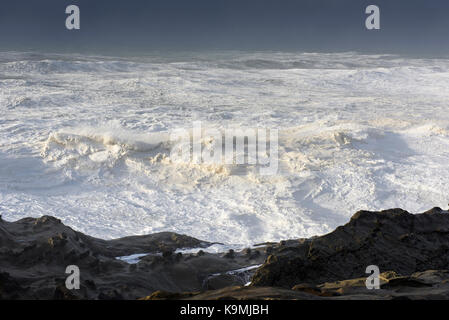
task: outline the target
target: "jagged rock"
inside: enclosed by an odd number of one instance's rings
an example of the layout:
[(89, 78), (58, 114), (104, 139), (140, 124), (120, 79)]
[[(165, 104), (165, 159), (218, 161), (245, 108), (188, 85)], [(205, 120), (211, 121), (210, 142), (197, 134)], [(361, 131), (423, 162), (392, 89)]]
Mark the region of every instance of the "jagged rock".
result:
[[(136, 299), (156, 290), (162, 290), (176, 292), (202, 290), (205, 281), (210, 275), (262, 263), (265, 258), (262, 254), (253, 259), (241, 253), (234, 252), (234, 259), (227, 259), (218, 254), (208, 254), (203, 251), (199, 254), (173, 254), (179, 248), (204, 248), (212, 244), (191, 237), (168, 232), (110, 240), (102, 240), (85, 235), (66, 226), (58, 219), (50, 216), (44, 216), (39, 218), (26, 218), (11, 223), (0, 219), (0, 272), (0, 291), (0, 298), (13, 299)], [(64, 285), (66, 276), (65, 271), (68, 265), (77, 265), (80, 270), (80, 290), (67, 290)], [(138, 253), (149, 253), (136, 264), (129, 264), (115, 258), (121, 256), (127, 256)]]
[(224, 256), (225, 258), (232, 259), (235, 257), (235, 253), (233, 249), (230, 249)]
[(431, 269), (449, 269), (449, 215), (437, 207), (425, 213), (414, 215), (400, 209), (389, 210), (378, 212), (360, 211), (355, 214), (347, 224), (324, 236), (312, 238), (294, 245), (275, 247), (263, 266), (257, 270), (252, 280), (252, 286), (280, 286), (290, 288), (296, 284), (306, 282), (314, 284), (362, 277), (366, 277), (365, 270), (368, 265), (377, 265), (381, 271), (388, 270), (406, 275)]
[[(167, 232), (151, 235), (122, 238), (108, 241), (94, 238), (75, 231), (54, 217), (27, 218), (14, 222), (8, 222), (0, 219), (0, 299), (136, 299), (140, 297), (147, 299), (449, 299), (449, 214), (438, 207), (421, 214), (413, 215), (400, 209), (377, 212), (361, 211), (355, 214), (347, 224), (326, 235), (307, 239), (287, 240), (277, 244), (271, 243), (238, 252), (232, 250), (225, 254), (212, 254), (201, 251), (196, 254), (174, 254), (177, 248), (205, 247), (211, 244), (190, 237)], [(80, 290), (69, 290), (64, 286), (66, 266), (76, 264), (81, 270)], [(381, 270), (379, 290), (367, 290), (365, 283), (366, 277), (365, 270), (368, 265), (377, 265)], [(136, 264), (129, 264), (115, 257), (144, 252), (149, 253)], [(255, 271), (250, 287), (242, 286)], [(256, 270), (247, 267), (258, 265), (265, 261), (264, 265)]]
[(212, 290), (214, 290), (224, 288), (230, 286), (241, 286), (245, 285), (244, 280), (242, 277), (230, 274), (219, 274), (208, 278), (205, 284), (205, 289)]

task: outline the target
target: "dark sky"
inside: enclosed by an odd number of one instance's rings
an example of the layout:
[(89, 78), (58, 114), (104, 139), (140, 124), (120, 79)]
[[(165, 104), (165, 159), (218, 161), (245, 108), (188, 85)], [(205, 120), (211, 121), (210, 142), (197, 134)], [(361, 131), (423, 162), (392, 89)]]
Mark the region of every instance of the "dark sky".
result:
[[(449, 52), (449, 1), (445, 0), (227, 0), (129, 0), (125, 1), (103, 0), (0, 0), (0, 50), (70, 51), (100, 53), (142, 53), (158, 50), (269, 50), (336, 51), (391, 52), (421, 55), (425, 54), (447, 56)], [(381, 11), (381, 31), (369, 31), (364, 28), (365, 9), (368, 4), (377, 4)], [(79, 5), (81, 12), (81, 31), (70, 31), (65, 29), (65, 7), (70, 4)]]

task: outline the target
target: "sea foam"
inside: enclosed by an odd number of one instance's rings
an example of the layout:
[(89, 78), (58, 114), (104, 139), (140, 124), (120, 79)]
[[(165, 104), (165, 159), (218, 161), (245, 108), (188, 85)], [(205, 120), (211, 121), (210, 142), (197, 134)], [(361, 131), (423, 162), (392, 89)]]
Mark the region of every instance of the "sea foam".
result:
[[(55, 55), (20, 53), (0, 53), (0, 211), (5, 219), (12, 220), (27, 216), (54, 215), (73, 228), (97, 237), (108, 238), (164, 231), (173, 231), (236, 248), (260, 242), (312, 236), (325, 233), (346, 222), (355, 211), (363, 209), (377, 210), (398, 206), (415, 213), (436, 206), (444, 207), (448, 201), (447, 191), (449, 151), (449, 59), (414, 59), (389, 55), (363, 55), (351, 52), (334, 54), (225, 52), (166, 58), (159, 56), (124, 58), (72, 55)], [(205, 128), (279, 128), (279, 169), (277, 175), (261, 176), (254, 165), (176, 163), (169, 157), (174, 147), (169, 135), (180, 127), (189, 130), (195, 121), (200, 121)]]

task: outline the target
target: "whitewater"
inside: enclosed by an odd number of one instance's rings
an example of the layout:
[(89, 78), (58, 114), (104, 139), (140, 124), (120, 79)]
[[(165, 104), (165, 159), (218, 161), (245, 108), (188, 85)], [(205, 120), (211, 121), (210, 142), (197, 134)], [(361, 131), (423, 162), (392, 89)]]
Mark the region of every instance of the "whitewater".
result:
[[(87, 55), (2, 52), (0, 56), (0, 215), (10, 221), (29, 216), (53, 215), (73, 228), (93, 236), (109, 239), (125, 236), (170, 231), (237, 247), (268, 241), (322, 235), (347, 222), (357, 210), (378, 210), (398, 207), (417, 213), (438, 205), (446, 210), (449, 199), (447, 184), (449, 180), (449, 59), (412, 58), (393, 55), (366, 55), (352, 52), (336, 53), (234, 52), (187, 53), (174, 55), (154, 54), (136, 57), (112, 57)], [(170, 161), (171, 144), (167, 137), (178, 128), (190, 129), (194, 121), (200, 121), (205, 128), (263, 128), (279, 130), (279, 169), (277, 175), (261, 176), (249, 166), (213, 166), (202, 164), (177, 164)]]

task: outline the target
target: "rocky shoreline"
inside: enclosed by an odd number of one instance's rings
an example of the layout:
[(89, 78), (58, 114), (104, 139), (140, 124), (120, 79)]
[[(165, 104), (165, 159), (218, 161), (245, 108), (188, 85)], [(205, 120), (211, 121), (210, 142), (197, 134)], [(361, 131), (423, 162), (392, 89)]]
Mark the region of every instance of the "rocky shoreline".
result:
[[(149, 235), (128, 237), (112, 240), (102, 240), (85, 235), (70, 228), (54, 217), (26, 218), (13, 222), (8, 222), (0, 218), (0, 299), (252, 299), (449, 299), (449, 213), (437, 207), (421, 214), (411, 214), (398, 208), (379, 212), (359, 211), (343, 226), (324, 236), (262, 244), (239, 252), (209, 253), (203, 251), (213, 243), (182, 235), (167, 232)], [(380, 290), (368, 290), (365, 285), (365, 268), (370, 265), (377, 265), (380, 270)], [(77, 265), (80, 270), (80, 290), (68, 290), (65, 286), (67, 265)], [(123, 257), (140, 254), (134, 263), (127, 262)], [(197, 248), (196, 253), (183, 253), (178, 251), (189, 248)]]

